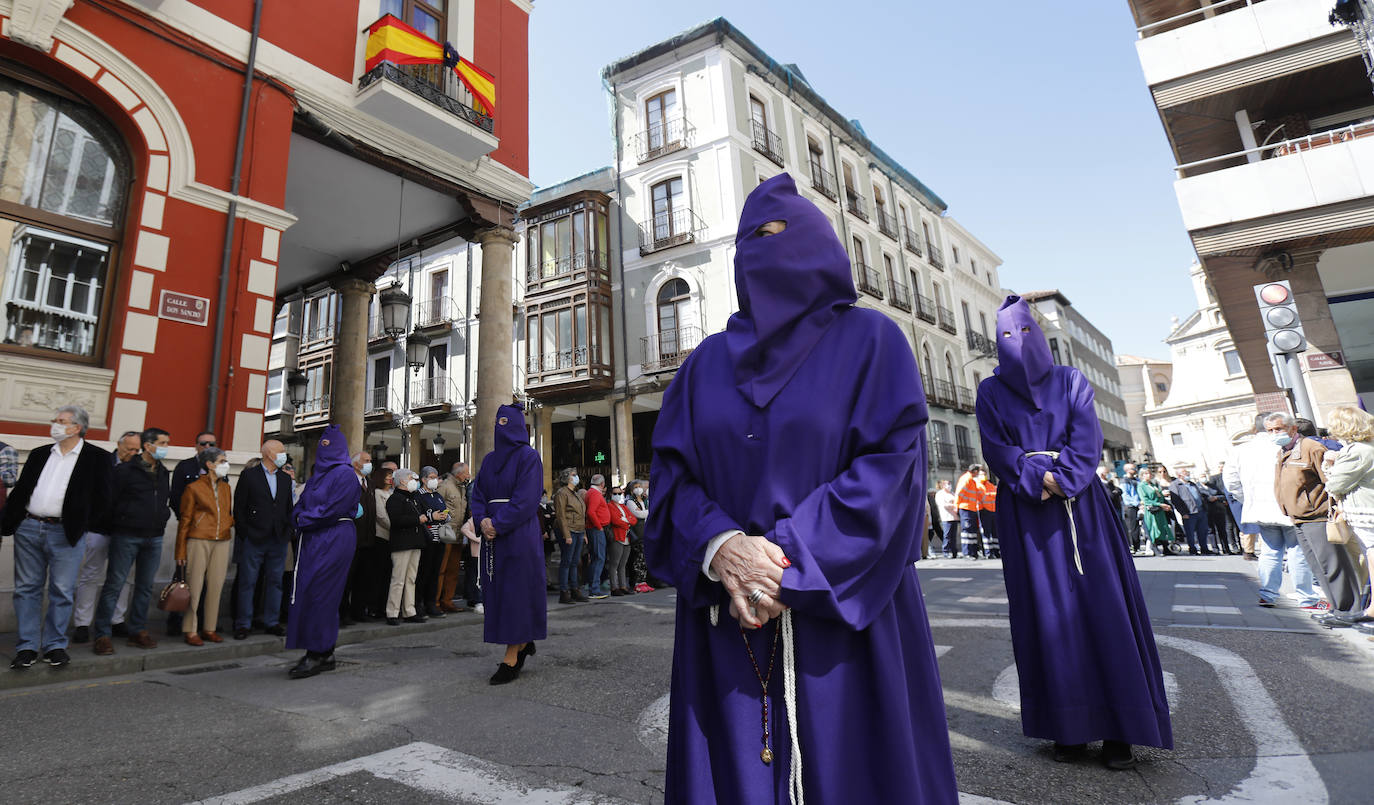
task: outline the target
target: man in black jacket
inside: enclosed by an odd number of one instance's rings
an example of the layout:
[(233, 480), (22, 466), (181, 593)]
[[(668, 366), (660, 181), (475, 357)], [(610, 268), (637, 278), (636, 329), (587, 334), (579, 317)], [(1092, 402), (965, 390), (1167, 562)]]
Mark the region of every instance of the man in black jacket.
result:
[(1208, 520), (1206, 506), (1206, 494), (1190, 479), (1190, 470), (1181, 467), (1176, 470), (1175, 480), (1169, 486), (1171, 503), (1183, 519), (1183, 530), (1190, 549), (1190, 555), (1210, 555), (1214, 553), (1209, 544)]
[(171, 440), (168, 432), (159, 428), (148, 428), (141, 433), (141, 453), (114, 468), (109, 521), (110, 538), (108, 567), (98, 604), (92, 631), (94, 636), (93, 650), (96, 655), (109, 655), (115, 653), (111, 637), (112, 620), (118, 597), (131, 570), (136, 574), (125, 621), (129, 632), (128, 645), (145, 649), (156, 648), (157, 643), (145, 627), (162, 551), (165, 529), (170, 513), (168, 507), (170, 473), (163, 464)]
[(1207, 479), (1207, 488), (1203, 490), (1207, 498), (1207, 508), (1209, 524), (1215, 534), (1216, 542), (1223, 554), (1240, 553), (1239, 528), (1231, 514), (1228, 498), (1220, 470)]
[[(59, 408), (51, 422), (51, 436), (56, 444), (32, 449), (0, 515), (0, 535), (14, 535), (14, 601), (18, 638), (11, 669), (22, 670), (34, 664), (41, 649), (44, 661), (56, 668), (69, 663), (66, 631), (71, 615), (75, 588), (84, 551), (84, 536), (90, 525), (101, 520), (110, 501), (110, 453), (83, 440), (89, 425), (88, 413), (76, 405)], [(46, 620), (41, 612), (45, 585), (49, 601)]]
[(264, 577), (263, 606), (259, 616), (270, 635), (285, 636), (286, 630), (280, 623), (283, 569), (292, 529), (293, 498), (291, 477), (281, 469), (287, 460), (284, 444), (270, 439), (261, 446), (261, 466), (244, 470), (240, 476), (234, 498), (234, 517), (240, 552), (235, 586), (236, 606), (233, 637), (239, 641), (250, 636), (254, 613), (254, 594), (260, 573)]

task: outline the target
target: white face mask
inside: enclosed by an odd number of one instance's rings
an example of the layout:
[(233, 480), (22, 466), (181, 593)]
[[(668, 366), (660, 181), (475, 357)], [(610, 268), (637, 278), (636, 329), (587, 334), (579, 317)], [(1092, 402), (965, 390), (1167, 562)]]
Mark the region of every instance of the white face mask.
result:
[(616, 494), (612, 496), (612, 501), (622, 505), (625, 501), (625, 496), (622, 494)]
[(437, 478), (428, 479), (425, 483), (427, 489), (432, 490), (438, 489), (439, 482)]
[(227, 462), (223, 463), (215, 464), (215, 471), (218, 477), (223, 478), (227, 478), (230, 473), (230, 465)]
[(283, 452), (275, 453), (274, 462), (278, 470), (285, 465), (288, 459), (287, 453)]
[(414, 492), (418, 490), (419, 486), (418, 480), (412, 479), (407, 482), (406, 487), (407, 491)]
[(575, 486), (579, 484), (580, 480), (579, 476), (574, 475), (569, 478), (571, 484)]
[(52, 423), (51, 425), (50, 434), (52, 439), (59, 442), (68, 438), (67, 429), (70, 425), (59, 423)]
[(365, 462), (360, 469), (360, 472), (365, 476), (370, 475), (373, 470), (373, 466), (371, 462)]

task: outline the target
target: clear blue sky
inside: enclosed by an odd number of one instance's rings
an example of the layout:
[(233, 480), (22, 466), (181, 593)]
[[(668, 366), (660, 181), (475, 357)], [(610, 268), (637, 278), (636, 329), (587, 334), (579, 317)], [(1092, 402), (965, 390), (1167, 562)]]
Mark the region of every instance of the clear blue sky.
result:
[(1194, 257), (1172, 191), (1172, 156), (1135, 56), (1135, 30), (1126, 0), (1081, 0), (1071, 3), (992, 2), (761, 0), (667, 3), (637, 0), (537, 0), (531, 22), (531, 180), (547, 186), (613, 162), (608, 101), (599, 81), (604, 65), (717, 16), (724, 16), (780, 63), (795, 62), (815, 89), (846, 117), (859, 119), (870, 138), (940, 195), (958, 220), (1002, 257), (1001, 282), (1014, 291), (1057, 287), (1124, 352), (1166, 359), (1171, 315), (1186, 317), (1196, 305), (1186, 273)]

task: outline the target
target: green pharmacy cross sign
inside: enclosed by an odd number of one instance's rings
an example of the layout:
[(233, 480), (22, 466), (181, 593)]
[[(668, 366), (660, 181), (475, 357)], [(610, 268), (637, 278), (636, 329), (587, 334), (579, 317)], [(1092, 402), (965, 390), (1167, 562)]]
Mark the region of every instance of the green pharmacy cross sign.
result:
[(606, 459), (605, 453), (599, 451), (595, 454), (594, 458), (597, 464), (604, 464)]

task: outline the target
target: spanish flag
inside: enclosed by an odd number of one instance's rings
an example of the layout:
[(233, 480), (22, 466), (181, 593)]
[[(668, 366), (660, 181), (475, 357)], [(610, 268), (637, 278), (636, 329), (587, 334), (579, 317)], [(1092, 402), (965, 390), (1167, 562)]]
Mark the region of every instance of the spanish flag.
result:
[(495, 116), (495, 82), (493, 77), (456, 53), (451, 46), (447, 48), (388, 13), (369, 27), (365, 53), (365, 70), (370, 71), (383, 61), (398, 64), (444, 64), (452, 67), (458, 77), (475, 98), (477, 111), (489, 116)]

